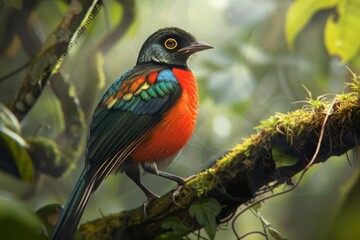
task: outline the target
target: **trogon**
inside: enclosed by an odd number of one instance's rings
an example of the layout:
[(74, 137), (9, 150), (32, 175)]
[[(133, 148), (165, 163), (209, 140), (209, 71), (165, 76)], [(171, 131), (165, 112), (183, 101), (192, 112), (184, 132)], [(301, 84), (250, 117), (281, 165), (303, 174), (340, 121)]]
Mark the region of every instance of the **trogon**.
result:
[(173, 159), (189, 140), (194, 130), (198, 111), (198, 89), (194, 76), (188, 65), (189, 57), (196, 52), (212, 48), (209, 44), (197, 41), (190, 33), (175, 27), (160, 29), (147, 38), (142, 46), (135, 66), (127, 71), (111, 85), (95, 108), (91, 122), (88, 136), (84, 170), (78, 180), (65, 206), (50, 239), (56, 240), (63, 239), (72, 239), (91, 193), (95, 191), (103, 180), (111, 173), (124, 172), (138, 185), (148, 198), (145, 204), (158, 197), (141, 183), (139, 165), (147, 172), (170, 179), (181, 185), (185, 184), (186, 180), (178, 176), (162, 171)]

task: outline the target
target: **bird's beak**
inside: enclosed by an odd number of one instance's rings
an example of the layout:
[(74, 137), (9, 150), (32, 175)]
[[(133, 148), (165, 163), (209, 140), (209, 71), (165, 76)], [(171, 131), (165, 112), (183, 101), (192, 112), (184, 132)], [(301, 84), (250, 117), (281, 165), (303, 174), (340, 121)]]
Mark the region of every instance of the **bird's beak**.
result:
[(176, 53), (177, 54), (189, 54), (189, 55), (194, 53), (197, 52), (213, 48), (212, 46), (204, 42), (193, 42), (192, 44), (183, 48), (179, 49)]

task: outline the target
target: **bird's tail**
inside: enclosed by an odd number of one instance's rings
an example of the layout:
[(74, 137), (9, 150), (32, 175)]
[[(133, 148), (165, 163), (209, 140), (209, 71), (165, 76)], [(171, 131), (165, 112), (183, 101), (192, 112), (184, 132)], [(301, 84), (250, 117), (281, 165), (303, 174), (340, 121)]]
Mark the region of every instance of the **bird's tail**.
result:
[(73, 238), (82, 215), (91, 193), (94, 187), (94, 182), (93, 178), (89, 178), (86, 173), (85, 168), (75, 186), (64, 208), (52, 234), (50, 240), (72, 240)]

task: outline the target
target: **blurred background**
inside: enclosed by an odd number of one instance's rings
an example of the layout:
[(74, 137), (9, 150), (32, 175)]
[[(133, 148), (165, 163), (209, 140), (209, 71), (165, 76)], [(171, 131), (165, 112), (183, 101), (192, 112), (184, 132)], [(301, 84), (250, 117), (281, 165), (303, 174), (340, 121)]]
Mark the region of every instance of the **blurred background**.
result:
[[(338, 57), (330, 57), (324, 43), (324, 28), (327, 20), (335, 10), (332, 6), (316, 12), (297, 36), (291, 52), (287, 45), (284, 32), (287, 12), (293, 1), (283, 0), (180, 0), (166, 1), (150, 0), (134, 1), (133, 16), (130, 20), (126, 33), (113, 43), (109, 49), (100, 56), (95, 50), (103, 37), (118, 24), (122, 16), (130, 10), (122, 1), (107, 0), (103, 6), (63, 59), (61, 70), (72, 91), (77, 95), (84, 110), (83, 120), (88, 123), (93, 108), (111, 83), (135, 63), (141, 45), (149, 35), (160, 28), (174, 26), (187, 30), (199, 39), (214, 46), (213, 50), (203, 52), (191, 58), (189, 63), (197, 78), (200, 90), (200, 110), (196, 130), (191, 140), (168, 171), (184, 177), (193, 174), (209, 165), (212, 161), (251, 134), (256, 132), (253, 127), (277, 112), (286, 112), (303, 107), (303, 102), (309, 95), (304, 86), (309, 90), (314, 98), (327, 93), (330, 99), (334, 94), (342, 92), (346, 82), (351, 80), (347, 65), (356, 73), (360, 73), (359, 54), (345, 62)], [(351, 152), (346, 156), (333, 158), (323, 164), (312, 167), (298, 187), (290, 193), (266, 201), (259, 211), (286, 239), (337, 239), (352, 233), (343, 226), (360, 226), (360, 218), (355, 212), (342, 219), (341, 214), (349, 192), (359, 176), (359, 166), (358, 155)], [(9, 18), (13, 12), (27, 10), (17, 4), (23, 1), (5, 1), (1, 3), (0, 16), (0, 78), (26, 64), (36, 55), (44, 42), (61, 21), (67, 9), (68, 1), (33, 1), (27, 21), (32, 31), (31, 36), (39, 41), (30, 41), (26, 35), (21, 35), (21, 18)], [(19, 202), (26, 208), (34, 211), (51, 203), (65, 203), (83, 167), (84, 144), (87, 132), (87, 126), (79, 139), (78, 153), (71, 166), (61, 177), (55, 178), (43, 173), (35, 173), (31, 185), (4, 171), (0, 171), (0, 199)], [(35, 105), (21, 122), (21, 136), (29, 141), (42, 137), (63, 145), (61, 133), (66, 126), (66, 115), (56, 92), (48, 83)], [(125, 175), (109, 176), (92, 196), (83, 216), (83, 222), (126, 209), (138, 207), (145, 199), (143, 193)], [(15, 97), (27, 72), (27, 68), (14, 75), (0, 81), (0, 102), (6, 105)], [(261, 221), (249, 211), (236, 221), (236, 228), (239, 235), (262, 229)], [(174, 187), (173, 183), (157, 177), (146, 175), (142, 179), (148, 187), (158, 194), (163, 194)], [(229, 223), (217, 232), (216, 239), (236, 239)], [(245, 239), (264, 239), (264, 237), (254, 234)], [(341, 219), (341, 224), (335, 221)]]

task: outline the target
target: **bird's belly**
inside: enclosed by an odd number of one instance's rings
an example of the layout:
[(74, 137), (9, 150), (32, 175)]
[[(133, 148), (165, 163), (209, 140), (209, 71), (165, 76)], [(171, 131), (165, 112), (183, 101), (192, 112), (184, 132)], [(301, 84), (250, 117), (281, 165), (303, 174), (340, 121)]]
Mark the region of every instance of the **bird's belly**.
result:
[(161, 121), (151, 130), (149, 134), (138, 146), (131, 155), (132, 160), (136, 162), (142, 162), (160, 160), (176, 154), (183, 148), (190, 138), (194, 130), (197, 116), (197, 104), (189, 104), (189, 100), (187, 95), (184, 92), (182, 95), (170, 110), (166, 113)]

